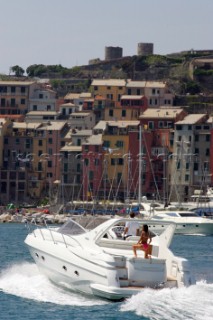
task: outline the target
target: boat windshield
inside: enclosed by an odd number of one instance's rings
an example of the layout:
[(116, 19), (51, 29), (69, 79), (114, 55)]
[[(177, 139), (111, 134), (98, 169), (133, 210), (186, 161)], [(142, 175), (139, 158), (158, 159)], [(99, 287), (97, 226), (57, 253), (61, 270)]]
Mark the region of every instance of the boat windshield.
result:
[(79, 235), (84, 233), (87, 231), (84, 228), (74, 221), (72, 220), (70, 220), (68, 221), (58, 229), (58, 233), (59, 232), (63, 234), (70, 235)]
[(179, 213), (181, 217), (197, 217), (199, 216), (195, 213), (191, 212), (181, 212)]

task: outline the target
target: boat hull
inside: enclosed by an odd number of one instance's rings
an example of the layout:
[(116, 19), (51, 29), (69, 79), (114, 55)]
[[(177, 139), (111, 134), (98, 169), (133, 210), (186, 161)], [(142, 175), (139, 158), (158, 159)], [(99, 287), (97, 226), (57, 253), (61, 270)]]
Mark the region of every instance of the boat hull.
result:
[[(178, 287), (191, 284), (189, 269), (185, 259), (174, 256), (168, 247), (175, 229), (175, 225), (169, 225), (166, 231), (160, 236), (153, 237), (151, 258), (145, 259), (143, 250), (139, 250), (137, 257), (134, 257), (132, 247), (135, 243), (135, 239), (124, 240), (117, 238), (107, 238), (108, 232), (112, 230), (123, 219), (112, 219), (97, 227), (93, 230), (81, 233), (76, 235), (76, 230), (79, 230), (77, 225), (72, 220), (66, 224), (61, 228), (38, 228), (29, 233), (25, 241), (34, 260), (41, 272), (54, 283), (60, 286), (70, 290), (85, 294), (91, 294), (100, 297), (112, 300), (120, 300), (142, 291), (147, 287), (159, 289), (166, 287)], [(69, 230), (74, 231), (72, 236), (66, 233)], [(186, 278), (184, 274), (188, 274)]]

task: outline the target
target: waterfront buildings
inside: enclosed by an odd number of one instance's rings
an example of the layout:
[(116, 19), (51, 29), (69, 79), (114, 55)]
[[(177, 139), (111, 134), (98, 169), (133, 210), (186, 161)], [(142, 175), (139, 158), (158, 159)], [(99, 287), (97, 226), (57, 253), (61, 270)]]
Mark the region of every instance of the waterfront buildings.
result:
[[(213, 162), (211, 157), (212, 143), (212, 118), (206, 114), (198, 114), (188, 115), (184, 107), (173, 106), (174, 95), (170, 93), (168, 85), (163, 82), (153, 82), (112, 79), (97, 79), (92, 81), (90, 92), (86, 93), (74, 93), (68, 94), (58, 102), (55, 93), (49, 88), (35, 82), (26, 81), (6, 82), (0, 81), (0, 111), (1, 115), (0, 146), (1, 151), (0, 162), (0, 201), (4, 203), (13, 202), (18, 203), (36, 201), (46, 197), (53, 199), (56, 189), (60, 190), (60, 200), (65, 202), (78, 198), (87, 201), (91, 199), (109, 201), (117, 199), (124, 201), (138, 198), (139, 182), (141, 194), (151, 197), (156, 197), (166, 201), (176, 197), (177, 191), (182, 199), (189, 199), (195, 190), (212, 184)], [(140, 138), (140, 127), (142, 130)]]

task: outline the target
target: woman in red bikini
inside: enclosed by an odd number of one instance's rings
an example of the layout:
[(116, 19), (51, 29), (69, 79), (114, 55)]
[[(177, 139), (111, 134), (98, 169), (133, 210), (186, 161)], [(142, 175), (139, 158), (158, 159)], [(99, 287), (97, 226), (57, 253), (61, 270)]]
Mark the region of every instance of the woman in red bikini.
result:
[(150, 248), (151, 238), (150, 233), (148, 229), (148, 225), (143, 225), (143, 227), (141, 235), (139, 240), (137, 244), (133, 245), (133, 251), (136, 258), (137, 256), (137, 250), (142, 250), (145, 252), (145, 256), (146, 260), (149, 256), (148, 255), (150, 252)]

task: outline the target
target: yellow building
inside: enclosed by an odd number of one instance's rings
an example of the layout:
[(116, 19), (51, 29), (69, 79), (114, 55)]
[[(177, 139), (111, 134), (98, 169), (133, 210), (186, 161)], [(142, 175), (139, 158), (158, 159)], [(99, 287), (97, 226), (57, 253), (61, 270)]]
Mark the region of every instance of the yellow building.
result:
[(126, 193), (128, 182), (129, 150), (129, 132), (132, 130), (138, 130), (139, 121), (107, 121), (105, 131), (103, 135), (103, 143), (105, 150), (104, 165), (104, 169), (106, 173), (107, 179), (107, 192), (111, 192), (109, 191), (113, 189), (113, 193), (116, 194), (119, 188), (119, 194), (124, 198)]
[(122, 95), (125, 94), (126, 90), (126, 81), (122, 79), (100, 79), (96, 80), (93, 80), (91, 85), (91, 89), (92, 95), (93, 97), (100, 96), (101, 96), (113, 102), (121, 101), (120, 100)]

